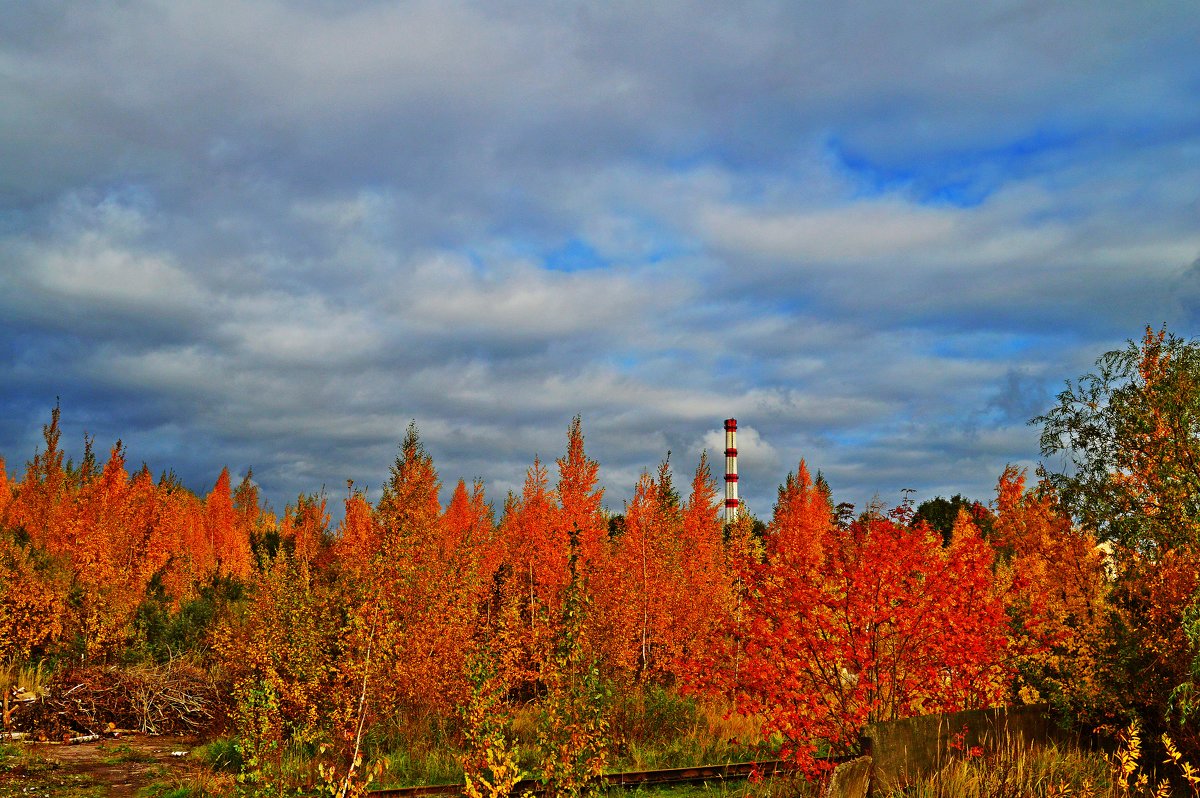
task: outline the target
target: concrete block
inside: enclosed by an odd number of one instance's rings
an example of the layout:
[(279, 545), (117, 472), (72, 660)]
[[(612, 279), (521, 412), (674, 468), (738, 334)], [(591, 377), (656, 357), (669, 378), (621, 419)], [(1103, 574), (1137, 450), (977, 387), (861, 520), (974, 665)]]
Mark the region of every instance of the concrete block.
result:
[(870, 785), (872, 770), (872, 758), (868, 756), (863, 756), (838, 765), (833, 772), (829, 781), (825, 794), (825, 798), (866, 798)]

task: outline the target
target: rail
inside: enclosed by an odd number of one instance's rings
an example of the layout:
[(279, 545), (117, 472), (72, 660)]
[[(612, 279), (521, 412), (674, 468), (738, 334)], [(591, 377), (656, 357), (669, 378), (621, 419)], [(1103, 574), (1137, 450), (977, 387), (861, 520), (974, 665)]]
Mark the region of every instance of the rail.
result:
[[(763, 776), (772, 776), (790, 772), (787, 762), (780, 760), (711, 765), (683, 768), (651, 770), (606, 774), (599, 779), (606, 788), (635, 788), (640, 786), (690, 784), (738, 780), (747, 778), (756, 771)], [(385, 788), (369, 791), (367, 795), (379, 798), (386, 796), (394, 798), (416, 798), (435, 795), (459, 795), (463, 793), (463, 784), (457, 783), (445, 785), (431, 785)], [(511, 794), (515, 796), (544, 792), (547, 786), (535, 779), (523, 779), (515, 785)], [(837, 762), (843, 761), (843, 757), (829, 757), (830, 761)]]

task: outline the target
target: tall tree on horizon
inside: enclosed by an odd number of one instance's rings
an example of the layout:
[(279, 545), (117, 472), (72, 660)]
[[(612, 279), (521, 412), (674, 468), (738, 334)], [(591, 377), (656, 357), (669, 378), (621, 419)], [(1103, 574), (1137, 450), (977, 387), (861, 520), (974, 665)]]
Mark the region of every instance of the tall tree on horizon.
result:
[(681, 557), (682, 509), (672, 481), (668, 456), (659, 467), (657, 479), (644, 472), (626, 509), (624, 530), (616, 546), (615, 565), (621, 585), (615, 617), (619, 618), (617, 648), (609, 659), (614, 666), (639, 679), (646, 680), (670, 673), (682, 653), (681, 630), (676, 626), (672, 617), (681, 576)]
[(607, 522), (602, 512), (603, 488), (598, 485), (599, 464), (584, 453), (584, 438), (581, 427), (581, 417), (576, 414), (568, 428), (567, 452), (564, 457), (558, 459), (559, 479), (556, 492), (560, 503), (557, 523), (571, 542), (577, 571), (586, 581), (595, 569), (603, 569), (609, 554)]
[(400, 452), (390, 469), (390, 477), (383, 487), (382, 494), (377, 506), (377, 513), (387, 541), (402, 538), (418, 544), (434, 536), (442, 513), (439, 495), (441, 484), (431, 457), (422, 444), (415, 422), (411, 422), (407, 428)]
[(226, 466), (221, 472), (213, 488), (205, 498), (205, 526), (212, 556), (216, 560), (219, 572), (244, 580), (249, 577), (253, 567), (253, 559), (250, 547), (251, 530), (242, 523), (243, 519), (235, 509), (229, 470)]
[(702, 453), (692, 480), (689, 496), (683, 507), (679, 532), (680, 576), (674, 588), (672, 616), (675, 620), (678, 643), (671, 671), (695, 682), (701, 673), (713, 670), (715, 657), (722, 647), (722, 639), (732, 620), (734, 609), (733, 578), (725, 563), (721, 510), (723, 505), (709, 466), (706, 451)]

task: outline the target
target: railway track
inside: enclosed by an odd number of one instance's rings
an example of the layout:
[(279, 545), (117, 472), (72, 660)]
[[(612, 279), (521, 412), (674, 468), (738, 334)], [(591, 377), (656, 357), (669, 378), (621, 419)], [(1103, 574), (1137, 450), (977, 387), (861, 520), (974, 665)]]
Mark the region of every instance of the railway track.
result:
[[(616, 773), (603, 775), (601, 782), (608, 788), (635, 788), (641, 786), (690, 784), (739, 780), (747, 778), (756, 770), (763, 776), (771, 776), (789, 772), (786, 763), (780, 760), (767, 761)], [(370, 791), (368, 796), (401, 798), (418, 798), (422, 796), (445, 795), (461, 795), (463, 791), (462, 784), (452, 784), (386, 788)], [(511, 793), (515, 796), (545, 791), (545, 785), (535, 779), (526, 779), (518, 782)]]

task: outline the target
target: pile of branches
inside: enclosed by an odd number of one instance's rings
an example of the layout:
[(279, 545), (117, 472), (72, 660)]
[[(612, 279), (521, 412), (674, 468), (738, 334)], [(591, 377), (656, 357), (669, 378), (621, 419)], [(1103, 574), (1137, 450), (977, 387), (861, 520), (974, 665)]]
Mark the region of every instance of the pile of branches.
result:
[(25, 731), (47, 739), (100, 734), (117, 730), (154, 734), (180, 734), (203, 733), (220, 725), (225, 720), (222, 695), (226, 695), (205, 670), (180, 659), (163, 664), (144, 664), (122, 667), (82, 666), (66, 668), (55, 675), (45, 694), (36, 701), (23, 707), (19, 716), (12, 718), (14, 730)]

